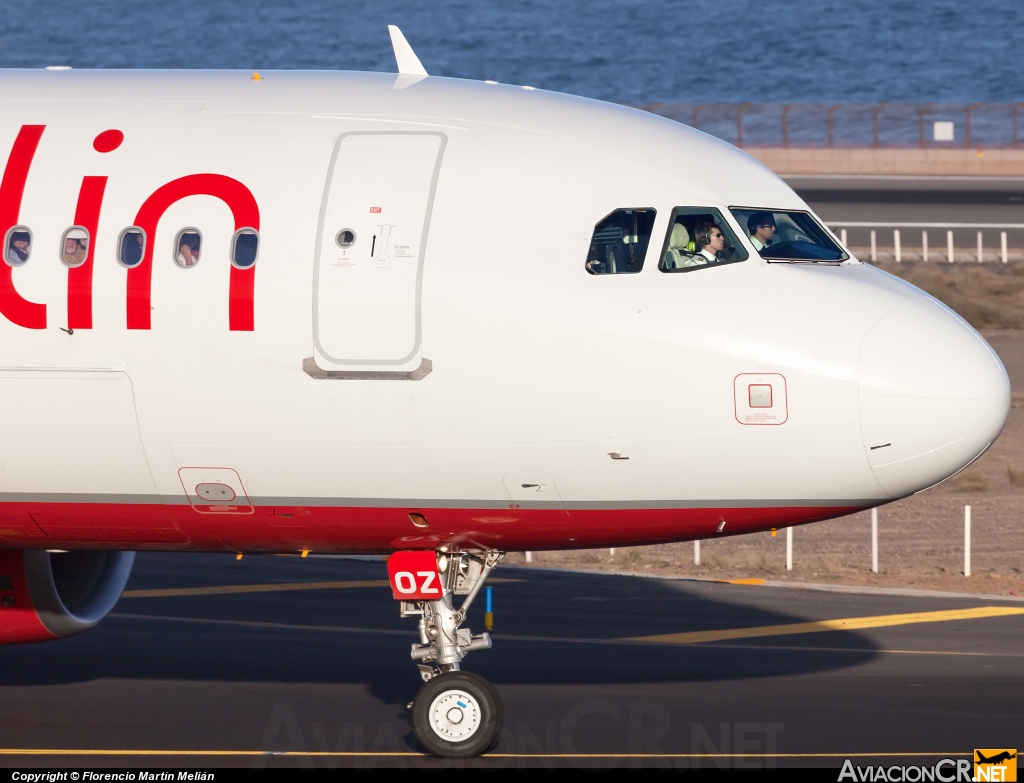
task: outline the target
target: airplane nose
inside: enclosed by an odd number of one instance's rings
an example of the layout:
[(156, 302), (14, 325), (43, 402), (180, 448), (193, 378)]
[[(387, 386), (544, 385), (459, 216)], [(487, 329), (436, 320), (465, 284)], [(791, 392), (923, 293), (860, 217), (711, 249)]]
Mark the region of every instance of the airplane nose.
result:
[(896, 499), (943, 481), (973, 461), (997, 438), (1006, 421), (1010, 406), (1010, 382), (1001, 361), (984, 339), (958, 316), (928, 297), (918, 296), (898, 305), (865, 336), (861, 345), (859, 398), (862, 432), (871, 469), (882, 488)]

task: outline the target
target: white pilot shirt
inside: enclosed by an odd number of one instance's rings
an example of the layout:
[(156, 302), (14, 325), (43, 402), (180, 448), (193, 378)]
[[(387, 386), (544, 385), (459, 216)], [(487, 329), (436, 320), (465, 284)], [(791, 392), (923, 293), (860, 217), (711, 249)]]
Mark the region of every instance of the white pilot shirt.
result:
[(762, 243), (759, 239), (752, 235), (750, 238), (751, 242), (757, 251), (759, 252), (767, 247), (770, 247), (770, 243), (768, 244)]
[(720, 259), (706, 248), (702, 248), (698, 255), (698, 259), (702, 258), (704, 263), (718, 263)]

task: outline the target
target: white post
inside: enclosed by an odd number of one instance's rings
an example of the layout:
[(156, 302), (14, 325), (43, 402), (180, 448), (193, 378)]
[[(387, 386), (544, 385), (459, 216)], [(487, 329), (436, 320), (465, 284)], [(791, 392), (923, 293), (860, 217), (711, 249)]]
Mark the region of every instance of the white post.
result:
[(525, 561), (528, 563), (532, 563), (532, 551), (526, 551), (525, 554)]
[(870, 258), (873, 263), (877, 261), (876, 231), (873, 228), (870, 233)]
[(981, 231), (977, 231), (977, 254), (978, 262), (981, 263), (983, 262), (983, 235)]
[(971, 576), (971, 506), (966, 504), (964, 514), (964, 533), (965, 537), (964, 548), (964, 573), (965, 577)]
[(871, 533), (872, 555), (872, 565), (871, 569), (873, 573), (878, 573), (878, 517), (877, 508), (871, 509)]
[(848, 246), (847, 239), (847, 230), (843, 227), (840, 234), (841, 241), (844, 247)]
[(894, 238), (895, 260), (897, 263), (901, 263), (901, 249), (900, 232), (898, 229), (894, 231)]
[(700, 541), (695, 539), (694, 544), (694, 564), (698, 566), (701, 564), (700, 555)]
[(1007, 234), (1004, 230), (1001, 234), (1001, 255), (1002, 263), (1006, 264), (1008, 262), (1007, 243)]
[(953, 230), (947, 230), (947, 247), (948, 259), (949, 263), (954, 263), (954, 255), (953, 234)]
[(927, 231), (922, 231), (922, 260), (927, 263), (929, 254), (928, 247), (928, 236)]
[(787, 534), (786, 543), (786, 571), (793, 571), (793, 531), (792, 527), (787, 527), (786, 530)]
[(610, 548), (609, 552), (611, 557), (614, 557), (615, 553), (615, 548)]

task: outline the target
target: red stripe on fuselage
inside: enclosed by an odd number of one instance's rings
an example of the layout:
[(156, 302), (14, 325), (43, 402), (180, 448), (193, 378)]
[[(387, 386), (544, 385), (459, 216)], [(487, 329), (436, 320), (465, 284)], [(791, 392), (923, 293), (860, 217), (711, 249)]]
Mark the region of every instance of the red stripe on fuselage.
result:
[[(151, 283), (157, 224), (164, 213), (171, 205), (189, 196), (206, 195), (220, 199), (231, 209), (236, 231), (245, 226), (259, 231), (260, 219), (258, 204), (249, 189), (240, 182), (224, 175), (212, 174), (196, 174), (179, 178), (160, 187), (144, 203), (137, 214), (134, 224), (146, 231), (145, 253), (139, 265), (129, 270), (127, 289), (127, 328), (134, 330), (147, 330), (151, 328)], [(243, 270), (232, 265), (229, 282), (229, 329), (233, 331), (252, 331), (254, 327), (254, 288), (255, 266)]]
[[(46, 548), (176, 549), (236, 551), (295, 551), (306, 549), (321, 553), (386, 552), (407, 549), (428, 549), (449, 543), (471, 548), (526, 550), (562, 549), (653, 544), (750, 533), (842, 516), (864, 509), (870, 504), (851, 506), (728, 508), (543, 510), (539, 509), (509, 509), (256, 506), (254, 514), (198, 513), (188, 505), (87, 503), (0, 503), (0, 512), (30, 513), (47, 536)], [(30, 544), (7, 531), (0, 546), (24, 546)], [(410, 511), (425, 516), (430, 528), (416, 528), (409, 518)], [(723, 534), (715, 534), (722, 520), (727, 521)]]

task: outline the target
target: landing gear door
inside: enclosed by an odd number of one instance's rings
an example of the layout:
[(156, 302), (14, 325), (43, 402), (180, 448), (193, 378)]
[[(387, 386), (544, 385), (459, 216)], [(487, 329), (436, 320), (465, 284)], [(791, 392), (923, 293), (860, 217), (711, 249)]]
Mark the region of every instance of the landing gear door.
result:
[(447, 137), (438, 132), (351, 132), (339, 137), (331, 163), (320, 216), (314, 274), (313, 319), (314, 363), (319, 370), (333, 373), (414, 375), (422, 369), (421, 284), (435, 190)]

